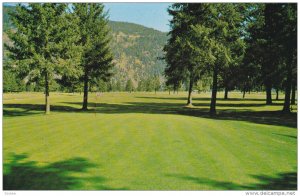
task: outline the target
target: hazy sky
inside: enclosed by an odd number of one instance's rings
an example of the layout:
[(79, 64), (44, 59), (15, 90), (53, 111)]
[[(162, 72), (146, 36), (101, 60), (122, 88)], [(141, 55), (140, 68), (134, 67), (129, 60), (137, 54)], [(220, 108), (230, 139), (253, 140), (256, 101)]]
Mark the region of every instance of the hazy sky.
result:
[[(109, 19), (113, 21), (119, 21), (130, 22), (143, 25), (144, 26), (153, 28), (162, 31), (167, 32), (169, 29), (169, 20), (172, 18), (168, 15), (167, 10), (168, 6), (172, 3), (104, 3), (106, 10), (109, 10)], [(4, 5), (13, 5), (16, 3), (4, 3)]]

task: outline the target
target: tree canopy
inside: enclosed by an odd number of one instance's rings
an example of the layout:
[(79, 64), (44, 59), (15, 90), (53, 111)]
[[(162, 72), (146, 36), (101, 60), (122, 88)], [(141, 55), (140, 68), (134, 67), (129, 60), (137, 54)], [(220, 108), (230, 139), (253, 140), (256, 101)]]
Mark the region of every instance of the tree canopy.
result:
[(11, 13), (11, 19), (15, 29), (9, 31), (8, 35), (14, 45), (5, 45), (9, 52), (9, 56), (18, 71), (18, 75), (28, 81), (38, 81), (44, 84), (45, 88), (46, 104), (46, 113), (50, 113), (49, 88), (54, 78), (63, 73), (66, 75), (74, 75), (78, 74), (78, 65), (80, 58), (80, 46), (76, 45), (76, 43), (79, 39), (78, 33), (79, 27), (68, 10), (67, 4), (49, 3), (31, 3), (25, 6), (20, 4), (16, 7), (16, 11)]

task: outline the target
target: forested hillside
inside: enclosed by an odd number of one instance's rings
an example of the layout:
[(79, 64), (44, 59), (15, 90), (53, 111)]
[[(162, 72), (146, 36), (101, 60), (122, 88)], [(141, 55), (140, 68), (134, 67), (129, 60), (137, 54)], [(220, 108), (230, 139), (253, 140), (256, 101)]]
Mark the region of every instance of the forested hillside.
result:
[[(159, 31), (139, 25), (130, 23), (120, 22), (112, 22), (108, 23), (112, 30), (112, 36), (113, 38), (111, 43), (112, 49), (114, 53), (117, 66), (115, 68), (115, 74), (113, 78), (116, 83), (119, 81), (121, 82), (122, 88), (125, 88), (124, 83), (125, 84), (127, 80), (131, 79), (135, 88), (143, 89), (147, 86), (146, 82), (155, 78), (155, 76), (161, 76), (165, 67), (165, 62), (157, 58), (163, 56), (162, 51), (163, 45), (166, 43), (167, 37), (166, 33), (163, 33)], [(148, 83), (152, 83), (151, 81)]]
[[(154, 90), (155, 86), (155, 80), (159, 80), (161, 85), (163, 80), (163, 72), (165, 68), (165, 61), (157, 59), (163, 56), (162, 49), (167, 40), (167, 34), (154, 29), (131, 23), (110, 21), (109, 24), (111, 31), (112, 38), (111, 42), (111, 46), (114, 56), (114, 61), (116, 65), (114, 69), (114, 75), (108, 83), (103, 83), (98, 86), (94, 86), (94, 88), (100, 88), (100, 90), (109, 91), (121, 91), (126, 89), (126, 85), (130, 81), (132, 84), (134, 89), (139, 90)], [(9, 11), (14, 11), (16, 7), (10, 6), (4, 6), (3, 11), (3, 42), (6, 43), (10, 42), (6, 32), (13, 27), (8, 14)], [(4, 58), (6, 60), (6, 54)]]

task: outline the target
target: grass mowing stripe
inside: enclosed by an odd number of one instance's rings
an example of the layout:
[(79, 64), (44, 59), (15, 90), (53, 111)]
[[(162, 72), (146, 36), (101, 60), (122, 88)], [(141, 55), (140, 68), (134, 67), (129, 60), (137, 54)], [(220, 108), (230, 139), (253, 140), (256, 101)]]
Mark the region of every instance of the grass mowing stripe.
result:
[[(233, 148), (230, 148), (230, 146), (225, 146), (226, 149), (230, 149), (239, 159), (243, 161), (243, 164), (248, 164), (251, 162), (252, 167), (248, 167), (249, 173), (258, 172), (257, 165), (257, 159), (264, 163), (260, 169), (264, 171), (268, 171), (271, 173), (275, 171), (279, 172), (288, 170), (287, 168), (282, 166), (282, 161), (279, 161), (284, 158), (280, 156), (282, 155), (287, 156), (287, 152), (285, 152), (282, 148), (275, 144), (269, 139), (273, 135), (266, 135), (263, 133), (257, 133), (251, 136), (260, 139), (252, 140), (251, 144), (247, 145), (250, 147), (245, 149), (243, 145), (233, 145)], [(223, 134), (226, 133), (221, 131), (214, 137), (221, 137), (222, 134), (224, 139), (219, 141), (223, 142), (226, 137), (229, 139), (228, 134)], [(238, 138), (232, 136), (238, 136), (234, 132), (231, 136), (231, 140), (235, 138), (234, 144), (238, 144)], [(227, 123), (223, 125), (226, 132), (232, 129)], [(278, 158), (274, 165), (274, 160), (267, 158), (272, 157), (277, 154)], [(243, 130), (242, 133), (247, 134), (247, 131)], [(247, 142), (247, 139), (245, 139), (242, 141)], [(261, 144), (265, 144), (265, 143), (269, 145), (258, 145)], [(253, 130), (248, 130), (252, 133), (253, 133)], [(248, 134), (248, 136), (244, 138), (250, 138)], [(237, 153), (241, 150), (244, 150), (239, 153)], [(246, 154), (250, 154), (245, 157)], [(247, 125), (247, 123), (244, 124)]]
[[(30, 145), (33, 143), (30, 141), (35, 141), (33, 145), (37, 145), (40, 147), (44, 145), (45, 143), (45, 137), (46, 139), (47, 143), (51, 144), (60, 143), (57, 141), (64, 140), (61, 136), (61, 134), (65, 135), (66, 133), (67, 135), (68, 136), (63, 138), (72, 138), (73, 134), (72, 129), (66, 129), (69, 125), (66, 124), (68, 123), (75, 127), (78, 127), (82, 122), (76, 120), (77, 115), (75, 115), (75, 117), (69, 119), (69, 121), (66, 121), (66, 118), (60, 118), (54, 119), (56, 123), (53, 123), (53, 116), (44, 116), (43, 121), (40, 121), (43, 126), (39, 126), (35, 127), (35, 126), (28, 132), (25, 133), (19, 132), (21, 138), (22, 136), (23, 140), (13, 140), (12, 144), (16, 147), (20, 146), (21, 148), (26, 149), (26, 146)], [(4, 135), (5, 140), (9, 140), (9, 135), (5, 134)], [(9, 132), (11, 136), (15, 136), (13, 131)], [(59, 133), (59, 138), (55, 138), (57, 133)], [(27, 124), (26, 127), (31, 127), (33, 126)], [(86, 122), (87, 121), (91, 120), (88, 118), (86, 118)], [(51, 139), (55, 141), (51, 143)], [(56, 128), (59, 127), (59, 129)], [(4, 144), (6, 144), (5, 141)], [(64, 126), (61, 125), (66, 125)]]
[[(251, 155), (250, 156), (248, 155), (247, 157), (252, 157), (255, 161), (257, 154), (258, 156), (258, 152), (256, 152), (252, 154), (251, 153), (252, 152), (253, 152), (253, 148), (255, 149), (257, 145), (255, 143), (251, 145), (252, 147), (252, 151), (247, 150), (244, 150), (244, 146), (239, 143), (237, 143), (238, 139), (239, 139), (236, 134), (229, 133), (233, 130), (231, 127), (227, 127), (225, 123), (218, 123), (222, 125), (222, 129), (220, 129), (220, 127), (215, 124), (211, 124), (211, 126), (214, 130), (218, 130), (216, 132), (212, 132), (214, 133), (213, 137), (217, 139), (220, 142), (218, 143), (224, 147), (221, 148), (225, 149), (230, 152), (230, 154), (234, 157), (230, 157), (232, 158), (236, 157), (241, 160), (242, 160), (243, 155), (250, 153)], [(263, 146), (260, 146), (259, 152), (263, 152), (264, 155), (267, 149), (262, 149), (261, 147)], [(270, 165), (266, 163), (265, 168), (267, 170)], [(247, 163), (249, 159), (246, 158), (244, 164), (248, 164)], [(254, 169), (257, 166), (253, 165)], [(248, 137), (243, 137), (246, 138), (250, 138)], [(226, 142), (226, 141), (230, 141), (231, 142)], [(243, 139), (246, 140), (248, 139)], [(230, 171), (233, 172), (235, 171)]]
[[(39, 120), (40, 124), (37, 127), (34, 120), (30, 121), (30, 123), (24, 124), (24, 128), (25, 126), (27, 128), (26, 133), (24, 133), (24, 129), (26, 128), (21, 129), (17, 129), (19, 130), (18, 134), (22, 135), (25, 134), (29, 136), (34, 137), (29, 139), (31, 139), (34, 141), (42, 135), (42, 137), (45, 133), (50, 135), (47, 135), (47, 138), (55, 133), (55, 128), (53, 132), (52, 128), (59, 126), (58, 127), (65, 125), (66, 122), (61, 119), (61, 117), (55, 117), (54, 120), (56, 121), (53, 121), (53, 117), (51, 116), (43, 116), (43, 118)], [(15, 137), (17, 132), (9, 131), (10, 129), (14, 131), (15, 127), (6, 128), (9, 130), (4, 134), (4, 138), (11, 137), (9, 136)], [(22, 145), (22, 142), (24, 143), (28, 143), (23, 141), (27, 141), (28, 139), (26, 136), (24, 139), (20, 141), (21, 140), (16, 141), (17, 143), (21, 143), (18, 145)], [(72, 120), (75, 122), (76, 121), (76, 117)], [(16, 143), (13, 143), (13, 145), (16, 145)], [(7, 135), (5, 134), (10, 133)], [(30, 124), (33, 123), (35, 124)]]
[[(5, 121), (5, 123), (3, 123), (5, 129), (6, 128), (13, 128), (20, 129), (27, 126), (27, 124), (32, 123), (30, 124), (35, 123), (36, 128), (37, 127), (43, 124), (45, 124), (44, 119), (49, 120), (49, 123), (52, 123), (52, 121), (59, 120), (65, 115), (67, 114), (65, 113), (57, 113), (53, 112), (49, 115), (41, 114), (36, 115), (32, 115), (23, 117), (18, 117), (19, 121), (18, 120), (16, 124), (14, 121), (15, 121), (14, 117), (10, 118), (10, 119)], [(36, 119), (39, 119), (37, 122)]]
[[(97, 145), (93, 146), (94, 150), (92, 151), (88, 148), (90, 143), (93, 143), (95, 140), (92, 133), (97, 132), (98, 134), (102, 134), (103, 132), (98, 130), (105, 124), (105, 120), (109, 117), (103, 117), (104, 121), (92, 121), (92, 123), (88, 123), (94, 118), (94, 115), (88, 115), (90, 116), (86, 116), (79, 122), (75, 123), (70, 126), (69, 125), (69, 130), (63, 129), (65, 130), (56, 130), (56, 131), (61, 134), (56, 135), (59, 136), (63, 134), (64, 137), (56, 138), (55, 137), (49, 138), (48, 143), (53, 144), (52, 147), (55, 148), (61, 148), (60, 153), (55, 157), (64, 157), (63, 155), (69, 152), (71, 149), (73, 153), (70, 154), (70, 158), (72, 156), (79, 157), (77, 156), (89, 157), (89, 159), (93, 159), (92, 153), (93, 154), (95, 151), (95, 147), (99, 146)], [(87, 124), (90, 126), (81, 127), (82, 124)], [(94, 126), (96, 125), (97, 127)], [(96, 131), (95, 130), (96, 127)]]
[[(225, 147), (225, 143), (229, 145), (230, 147), (231, 143), (230, 140), (226, 140), (225, 138), (220, 137), (216, 134), (216, 130), (211, 127), (216, 126), (216, 122), (212, 121), (210, 123), (206, 123), (200, 130), (204, 137), (202, 146), (203, 151), (206, 152), (206, 158), (208, 163), (214, 165), (215, 170), (218, 170), (218, 172), (214, 172), (214, 174), (209, 176), (217, 178), (223, 177), (224, 180), (233, 180), (234, 176), (235, 173), (239, 173), (240, 171), (239, 167), (240, 163), (239, 159), (238, 159), (234, 156), (230, 150)], [(224, 178), (224, 176), (227, 176), (231, 178)], [(221, 140), (218, 138), (222, 138)], [(209, 165), (206, 166), (209, 167)]]

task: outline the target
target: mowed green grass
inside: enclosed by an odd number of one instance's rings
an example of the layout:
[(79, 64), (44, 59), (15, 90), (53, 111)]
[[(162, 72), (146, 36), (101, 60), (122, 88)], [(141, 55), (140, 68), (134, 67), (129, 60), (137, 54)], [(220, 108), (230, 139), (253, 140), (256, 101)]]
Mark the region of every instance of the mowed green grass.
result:
[[(178, 94), (159, 93), (134, 93), (103, 93), (98, 96), (94, 93), (89, 95), (89, 112), (80, 112), (82, 95), (76, 94), (50, 93), (52, 109), (51, 115), (44, 115), (43, 111), (44, 97), (42, 93), (27, 93), (3, 94), (3, 143), (4, 165), (4, 189), (62, 189), (85, 190), (115, 189), (130, 190), (211, 190), (290, 189), (296, 189), (297, 169), (297, 131), (296, 106), (293, 106), (293, 115), (283, 116), (279, 112), (282, 108), (283, 100), (276, 101), (270, 106), (264, 105), (265, 93), (255, 93), (247, 94), (245, 99), (241, 99), (242, 94), (237, 92), (229, 94), (230, 99), (225, 101), (221, 98), (217, 100), (218, 115), (214, 116), (208, 116), (210, 98), (210, 93), (194, 94), (194, 107), (185, 109), (186, 93), (182, 91)], [(222, 92), (217, 96), (222, 97)]]

